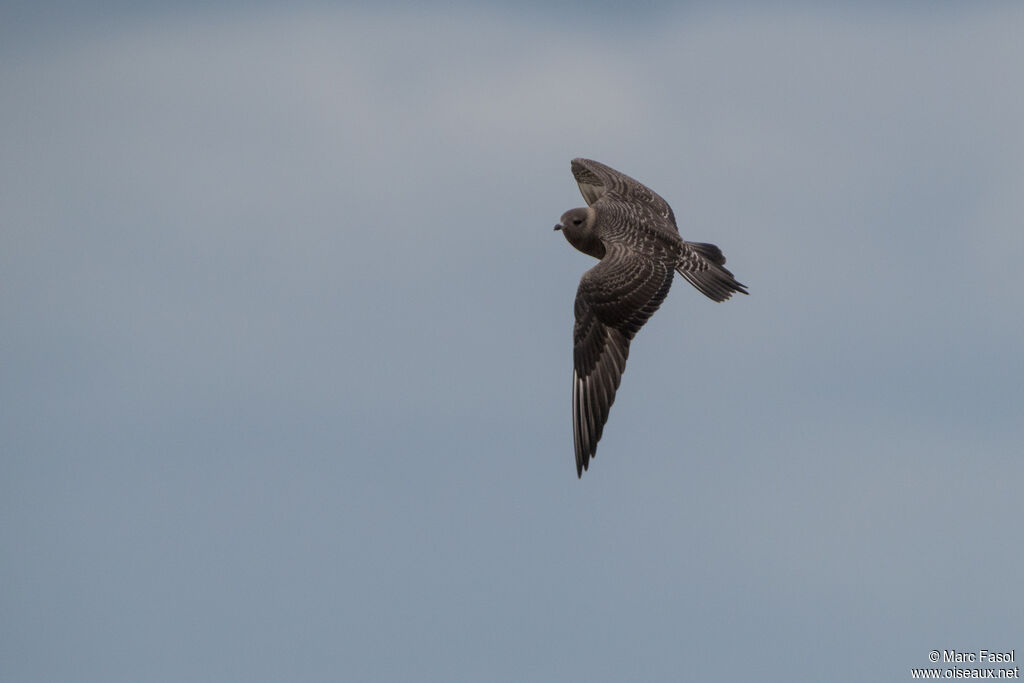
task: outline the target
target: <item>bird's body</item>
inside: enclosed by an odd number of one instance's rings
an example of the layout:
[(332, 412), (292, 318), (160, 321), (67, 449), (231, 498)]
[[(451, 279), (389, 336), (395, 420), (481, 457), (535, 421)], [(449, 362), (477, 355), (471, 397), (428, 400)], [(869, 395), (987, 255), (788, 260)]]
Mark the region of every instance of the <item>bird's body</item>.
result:
[(601, 261), (582, 276), (575, 301), (573, 397), (572, 404), (577, 475), (582, 476), (595, 452), (625, 367), (630, 341), (668, 294), (675, 271), (714, 301), (726, 301), (734, 292), (748, 293), (724, 266), (725, 258), (715, 245), (686, 242), (679, 234), (671, 207), (661, 197), (634, 179), (598, 162), (579, 158), (572, 160), (572, 172), (589, 207), (570, 210), (562, 215), (561, 223), (555, 226), (575, 248)]

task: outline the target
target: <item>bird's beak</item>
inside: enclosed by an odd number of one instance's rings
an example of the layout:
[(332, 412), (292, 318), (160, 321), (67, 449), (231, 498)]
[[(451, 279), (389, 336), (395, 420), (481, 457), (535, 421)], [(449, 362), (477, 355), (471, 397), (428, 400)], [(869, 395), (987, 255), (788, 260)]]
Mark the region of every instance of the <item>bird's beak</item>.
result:
[(561, 230), (563, 226), (561, 224), (557, 224), (554, 226), (554, 230), (556, 231)]

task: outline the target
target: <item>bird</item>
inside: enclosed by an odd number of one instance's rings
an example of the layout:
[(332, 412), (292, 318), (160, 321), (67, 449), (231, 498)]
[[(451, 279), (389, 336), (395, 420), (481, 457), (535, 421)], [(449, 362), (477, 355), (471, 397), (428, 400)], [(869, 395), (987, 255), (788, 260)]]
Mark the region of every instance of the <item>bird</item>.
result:
[(664, 198), (631, 177), (597, 161), (577, 157), (571, 161), (571, 170), (587, 206), (566, 211), (553, 229), (562, 232), (570, 245), (600, 261), (581, 276), (574, 304), (572, 415), (577, 476), (581, 479), (596, 451), (628, 358), (630, 342), (667, 296), (676, 272), (715, 303), (725, 301), (735, 293), (749, 294), (747, 290), (724, 265), (727, 259), (715, 244), (686, 241), (680, 236), (673, 211)]

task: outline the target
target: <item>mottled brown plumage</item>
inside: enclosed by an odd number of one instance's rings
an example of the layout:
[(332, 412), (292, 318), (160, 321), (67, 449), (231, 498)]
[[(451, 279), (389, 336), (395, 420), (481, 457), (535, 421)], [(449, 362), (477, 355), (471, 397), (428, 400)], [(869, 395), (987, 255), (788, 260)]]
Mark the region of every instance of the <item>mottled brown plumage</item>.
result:
[(631, 339), (666, 298), (676, 271), (713, 301), (725, 301), (735, 292), (748, 293), (724, 266), (725, 258), (716, 245), (684, 241), (679, 234), (671, 207), (661, 197), (636, 180), (598, 162), (577, 157), (570, 166), (588, 207), (568, 210), (556, 227), (575, 248), (601, 261), (582, 276), (575, 301), (574, 358), (572, 409), (576, 465), (579, 478), (593, 458), (625, 367)]

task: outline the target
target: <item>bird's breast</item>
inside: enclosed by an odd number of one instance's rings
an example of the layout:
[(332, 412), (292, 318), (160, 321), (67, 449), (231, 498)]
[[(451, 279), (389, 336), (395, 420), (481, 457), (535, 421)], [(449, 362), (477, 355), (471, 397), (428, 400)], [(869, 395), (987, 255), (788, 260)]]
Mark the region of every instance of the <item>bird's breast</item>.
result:
[(575, 233), (570, 230), (562, 230), (566, 238), (574, 248), (584, 253), (592, 256), (598, 259), (602, 259), (606, 252), (605, 246), (601, 240), (591, 233), (587, 234), (583, 234)]

